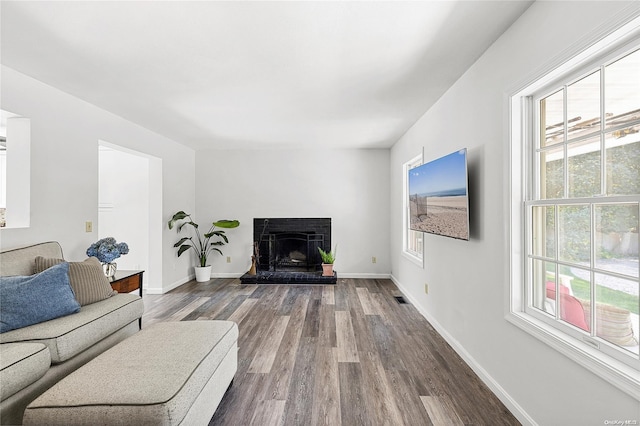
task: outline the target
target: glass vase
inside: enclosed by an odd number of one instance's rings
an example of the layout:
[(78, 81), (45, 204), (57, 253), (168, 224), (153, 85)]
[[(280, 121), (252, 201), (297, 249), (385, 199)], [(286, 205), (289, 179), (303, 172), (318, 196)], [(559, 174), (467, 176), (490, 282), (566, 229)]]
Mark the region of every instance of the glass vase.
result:
[(116, 272), (117, 268), (117, 264), (115, 262), (112, 262), (108, 263), (103, 263), (103, 270), (105, 275), (109, 278), (113, 278)]

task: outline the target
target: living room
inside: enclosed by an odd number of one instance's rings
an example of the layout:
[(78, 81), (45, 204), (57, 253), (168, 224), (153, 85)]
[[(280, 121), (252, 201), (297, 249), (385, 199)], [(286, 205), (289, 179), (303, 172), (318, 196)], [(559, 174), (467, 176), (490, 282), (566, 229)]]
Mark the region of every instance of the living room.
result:
[[(561, 63), (640, 14), (639, 2), (535, 2), (529, 6), (436, 100), (391, 147), (342, 148), (339, 140), (302, 148), (293, 143), (265, 149), (243, 140), (230, 140), (224, 149), (187, 147), (178, 140), (99, 107), (95, 102), (68, 94), (73, 88), (48, 84), (46, 68), (36, 78), (5, 63), (7, 33), (32, 46), (28, 55), (56, 60), (56, 52), (45, 51), (36, 41), (49, 35), (22, 31), (8, 20), (4, 1), (2, 5), (3, 55), (1, 81), (1, 108), (31, 119), (30, 226), (1, 229), (0, 249), (58, 240), (67, 259), (82, 260), (89, 245), (96, 241), (99, 218), (99, 146), (102, 141), (157, 162), (161, 196), (153, 201), (161, 213), (151, 226), (147, 294), (164, 294), (192, 280), (192, 258), (175, 256), (176, 235), (165, 224), (178, 209), (193, 213), (199, 222), (227, 218), (240, 220), (240, 227), (231, 231), (223, 256), (214, 257), (214, 277), (239, 277), (250, 268), (254, 217), (331, 217), (333, 241), (339, 247), (336, 268), (341, 278), (390, 279), (523, 424), (603, 425), (613, 421), (640, 421), (639, 391), (630, 392), (506, 320), (510, 303), (509, 178), (509, 97), (545, 70)], [(403, 165), (418, 155), (430, 160), (465, 147), (469, 150), (470, 241), (424, 235), (424, 265), (418, 265), (404, 255)], [(89, 88), (107, 83), (91, 79), (92, 67), (100, 67), (100, 52), (96, 52), (95, 62), (81, 67), (66, 63), (67, 71)], [(473, 37), (473, 28), (462, 28), (465, 37)], [(131, 87), (131, 103), (136, 105), (136, 89)], [(383, 137), (370, 128), (372, 141)], [(93, 232), (86, 232), (86, 222), (94, 223)], [(638, 382), (637, 369), (631, 381)]]

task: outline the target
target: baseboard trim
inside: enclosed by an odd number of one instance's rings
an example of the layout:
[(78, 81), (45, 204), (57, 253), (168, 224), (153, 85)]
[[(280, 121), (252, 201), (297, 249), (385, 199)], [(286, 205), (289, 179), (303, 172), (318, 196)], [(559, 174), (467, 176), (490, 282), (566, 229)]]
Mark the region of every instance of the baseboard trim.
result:
[(338, 270), (336, 270), (337, 275), (338, 279), (342, 278), (351, 279), (390, 279), (392, 275), (388, 274), (366, 273), (342, 273)]
[(164, 294), (190, 281), (196, 278), (193, 274), (186, 277), (176, 281), (172, 283), (167, 287), (162, 287), (161, 289), (155, 288), (144, 288), (143, 290), (145, 294)]
[(239, 278), (243, 276), (245, 274), (243, 273), (212, 273), (211, 276), (211, 278)]
[(418, 311), (462, 358), (478, 376), (523, 425), (535, 426), (537, 423), (528, 414), (506, 391), (499, 383), (495, 381), (491, 375), (469, 354), (463, 346), (440, 325), (438, 321), (434, 318), (426, 311), (422, 307), (411, 295), (395, 276), (391, 274), (390, 278)]

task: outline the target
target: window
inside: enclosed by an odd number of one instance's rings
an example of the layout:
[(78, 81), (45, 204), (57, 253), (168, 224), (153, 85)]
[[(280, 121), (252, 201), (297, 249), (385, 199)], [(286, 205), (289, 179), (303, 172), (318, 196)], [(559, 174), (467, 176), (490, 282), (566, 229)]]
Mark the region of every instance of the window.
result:
[(18, 228), (29, 227), (30, 219), (30, 119), (22, 117), (4, 110), (0, 110), (0, 228)]
[(409, 170), (422, 164), (422, 155), (419, 155), (403, 165), (403, 233), (404, 231), (403, 253), (411, 260), (423, 267), (423, 233), (409, 229), (409, 222), (410, 218), (409, 214), (408, 177)]
[(640, 357), (638, 340), (640, 336), (640, 257), (638, 253), (640, 221), (640, 41), (637, 37), (639, 23), (635, 22), (632, 32), (627, 27), (622, 36), (614, 35), (523, 90), (512, 98), (512, 143), (511, 258), (511, 285), (512, 293), (509, 319), (640, 400)]

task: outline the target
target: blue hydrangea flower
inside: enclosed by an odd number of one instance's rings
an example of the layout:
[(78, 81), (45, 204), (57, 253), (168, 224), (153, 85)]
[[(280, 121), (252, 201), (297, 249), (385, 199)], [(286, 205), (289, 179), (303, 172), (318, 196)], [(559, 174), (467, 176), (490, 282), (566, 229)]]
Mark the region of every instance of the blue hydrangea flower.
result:
[(90, 245), (86, 252), (87, 256), (92, 257), (97, 257), (100, 262), (105, 263), (110, 263), (121, 256), (126, 254), (129, 252), (129, 248), (127, 244), (123, 242), (121, 243), (117, 243), (114, 237), (106, 237)]

